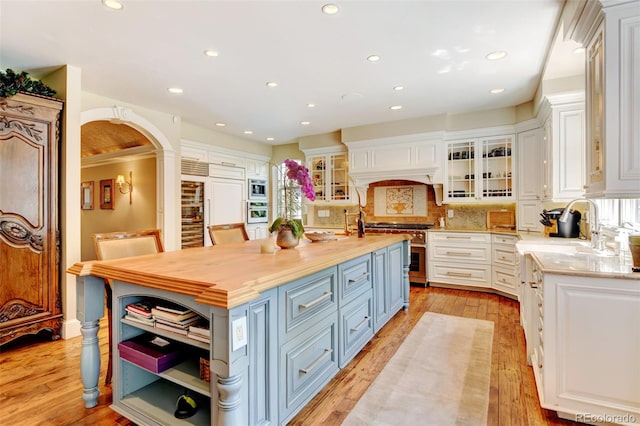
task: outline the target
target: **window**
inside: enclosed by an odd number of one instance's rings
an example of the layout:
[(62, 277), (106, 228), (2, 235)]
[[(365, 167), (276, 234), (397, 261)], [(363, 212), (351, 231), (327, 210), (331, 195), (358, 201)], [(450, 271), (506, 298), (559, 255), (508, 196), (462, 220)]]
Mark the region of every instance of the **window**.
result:
[[(287, 169), (284, 163), (273, 167), (273, 175), (276, 189), (275, 194), (275, 217), (284, 217), (285, 203), (285, 179), (284, 179)], [(293, 219), (302, 219), (302, 196), (301, 190), (297, 183), (293, 182), (294, 188), (294, 202), (291, 202), (289, 206), (289, 217)], [(303, 162), (299, 160), (295, 160), (298, 164), (303, 164)]]
[(640, 231), (640, 199), (597, 199), (593, 200), (599, 209), (599, 219), (602, 224), (608, 226), (612, 226), (623, 227)]

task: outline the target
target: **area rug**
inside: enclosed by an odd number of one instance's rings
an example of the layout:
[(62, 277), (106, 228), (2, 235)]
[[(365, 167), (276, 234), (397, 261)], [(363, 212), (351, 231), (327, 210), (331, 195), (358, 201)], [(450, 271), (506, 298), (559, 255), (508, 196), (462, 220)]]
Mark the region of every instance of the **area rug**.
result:
[(487, 425), (493, 332), (493, 322), (426, 312), (382, 371), (343, 422), (343, 426), (404, 425), (433, 425), (438, 426), (457, 425), (466, 426)]

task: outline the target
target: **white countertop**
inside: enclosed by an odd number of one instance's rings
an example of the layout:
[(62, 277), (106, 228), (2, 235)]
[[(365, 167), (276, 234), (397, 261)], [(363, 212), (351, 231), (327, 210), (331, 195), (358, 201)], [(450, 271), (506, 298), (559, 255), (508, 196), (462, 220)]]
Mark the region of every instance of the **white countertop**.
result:
[(516, 245), (520, 254), (530, 253), (535, 261), (543, 272), (550, 273), (590, 277), (623, 279), (640, 280), (640, 273), (632, 272), (632, 264), (630, 259), (619, 256), (596, 254), (592, 252), (589, 241), (577, 239), (561, 238), (549, 238), (539, 234), (521, 233), (519, 241)]

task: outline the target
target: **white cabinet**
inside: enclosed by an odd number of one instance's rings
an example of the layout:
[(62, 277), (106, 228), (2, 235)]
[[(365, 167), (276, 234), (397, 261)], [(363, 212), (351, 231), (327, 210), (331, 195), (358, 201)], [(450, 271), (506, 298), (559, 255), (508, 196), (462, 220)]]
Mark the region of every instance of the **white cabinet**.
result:
[(543, 130), (544, 134), (543, 161), (543, 199), (549, 201), (558, 201), (582, 198), (584, 192), (585, 172), (585, 121), (583, 95), (579, 94), (566, 94), (547, 97), (543, 102), (541, 115), (544, 121)]
[(246, 170), (246, 178), (253, 178), (268, 179), (269, 175), (269, 165), (268, 161), (245, 158)]
[(517, 254), (516, 245), (518, 238), (514, 235), (492, 234), (492, 288), (513, 297), (518, 297), (519, 293), (519, 258)]
[(514, 154), (514, 135), (502, 135), (500, 136), (462, 139), (447, 142), (447, 160), (445, 164), (445, 173), (446, 179), (444, 191), (444, 202), (463, 202), (484, 200), (494, 202), (513, 201), (514, 195), (515, 161), (511, 161)]
[(518, 173), (517, 180), (518, 184), (517, 223), (518, 229), (522, 230), (538, 232), (542, 232), (542, 226), (539, 221), (539, 214), (542, 208), (541, 203), (543, 192), (543, 178), (544, 174), (543, 159), (543, 138), (544, 133), (543, 129), (533, 129), (518, 134), (517, 145), (517, 167)]
[(219, 178), (209, 178), (208, 181), (211, 191), (209, 225), (236, 223), (244, 223), (246, 218), (245, 212), (246, 198), (246, 185), (244, 180), (239, 180)]
[(335, 202), (344, 203), (350, 201), (350, 190), (348, 154), (345, 152), (334, 153), (330, 153), (310, 155), (307, 156), (307, 166), (314, 185), (316, 197), (316, 203), (330, 203)]
[(640, 110), (640, 96), (638, 92), (640, 81), (640, 2), (636, 0), (620, 4), (610, 3), (599, 14), (592, 11), (601, 7), (600, 2), (587, 2), (586, 11), (578, 24), (576, 32), (572, 37), (586, 46), (587, 64), (586, 71), (587, 153), (586, 196), (592, 198), (640, 198), (640, 122), (637, 115)]
[(251, 240), (268, 238), (269, 236), (268, 228), (268, 224), (248, 224), (246, 227), (247, 232)]
[(617, 279), (561, 275), (544, 272), (541, 277), (536, 299), (537, 340), (533, 352), (535, 378), (542, 407), (557, 411), (564, 417), (586, 422), (585, 413), (596, 417), (605, 415), (615, 423), (634, 424), (640, 419), (640, 394), (637, 387), (640, 382), (640, 332), (637, 326), (640, 322), (640, 281), (636, 279)]
[(491, 234), (487, 233), (451, 232), (434, 231), (429, 233), (428, 238), (429, 262), (428, 260), (429, 278), (430, 283), (439, 283), (491, 288), (491, 265), (492, 261), (491, 240)]

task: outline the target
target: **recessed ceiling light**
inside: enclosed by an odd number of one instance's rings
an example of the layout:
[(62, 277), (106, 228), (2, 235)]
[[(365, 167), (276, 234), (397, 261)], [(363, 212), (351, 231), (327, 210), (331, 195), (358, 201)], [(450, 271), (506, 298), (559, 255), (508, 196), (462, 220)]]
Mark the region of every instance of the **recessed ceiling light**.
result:
[(204, 55), (208, 57), (216, 57), (218, 56), (218, 52), (216, 51), (207, 49), (207, 50), (204, 51)]
[(217, 122), (214, 124), (218, 127), (225, 127), (226, 125), (225, 123), (221, 122)]
[(309, 125), (311, 124), (310, 121), (301, 121), (300, 124), (303, 125)]
[(506, 90), (503, 88), (493, 88), (495, 89), (491, 89), (490, 92), (492, 94), (497, 94), (502, 93)]
[(335, 14), (339, 12), (339, 9), (337, 5), (333, 4), (327, 4), (322, 7), (322, 12), (326, 14), (331, 15)]
[(394, 89), (392, 90), (396, 91), (400, 91), (404, 90), (404, 86), (396, 86), (392, 88)]
[(378, 55), (371, 55), (367, 57), (367, 60), (371, 62), (376, 62), (380, 60), (382, 58)]
[(308, 103), (307, 106), (309, 108), (315, 108), (316, 105), (313, 103)]
[(242, 133), (249, 135), (253, 134), (253, 131), (251, 130), (246, 130)]
[(507, 56), (507, 52), (503, 51), (495, 51), (486, 55), (486, 59), (489, 60), (497, 60), (502, 59)]
[(267, 137), (266, 140), (269, 141), (273, 141), (276, 139), (273, 137)]
[(177, 94), (181, 94), (183, 93), (183, 89), (176, 87), (171, 87), (167, 89), (170, 93)]
[(402, 106), (400, 105), (393, 105), (395, 106), (390, 106), (389, 109), (392, 110), (398, 110), (402, 109)]
[(102, 0), (102, 4), (108, 8), (114, 10), (119, 10), (123, 9), (123, 5), (120, 1), (116, 0)]
[(274, 82), (270, 82), (272, 81), (266, 83), (267, 88), (268, 87), (273, 88), (278, 86), (278, 83)]
[(580, 47), (576, 47), (573, 51), (574, 54), (581, 54), (585, 52), (585, 48), (581, 46)]

